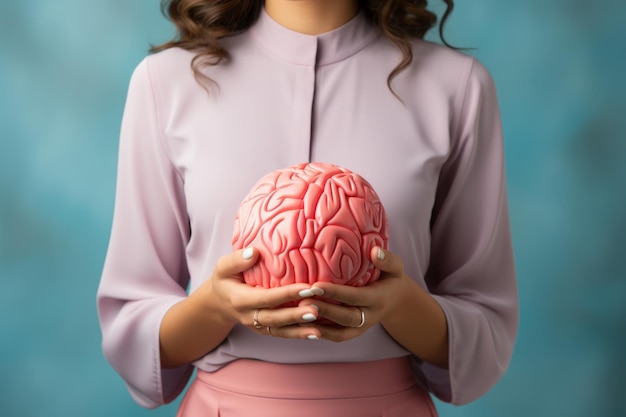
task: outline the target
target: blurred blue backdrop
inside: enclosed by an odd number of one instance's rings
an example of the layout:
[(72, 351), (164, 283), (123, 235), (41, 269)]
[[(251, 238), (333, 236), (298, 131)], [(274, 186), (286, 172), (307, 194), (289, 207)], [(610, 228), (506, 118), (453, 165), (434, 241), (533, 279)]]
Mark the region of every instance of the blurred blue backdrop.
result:
[[(497, 0), (459, 2), (448, 27), (448, 38), (453, 44), (478, 48), (472, 52), (491, 70), (498, 85), (505, 129), (510, 203), (521, 296), (521, 326), (518, 344), (508, 374), (487, 396), (465, 407), (438, 404), (442, 416), (520, 417), (533, 416), (626, 416), (626, 403), (622, 397), (626, 381), (626, 275), (621, 263), (626, 255), (626, 4), (621, 0), (606, 0), (594, 3), (578, 0), (505, 2)], [(168, 40), (174, 31), (161, 15), (157, 0), (58, 1), (26, 0), (0, 3), (0, 371), (4, 381), (0, 393), (1, 416), (174, 416), (176, 403), (151, 412), (134, 405), (121, 380), (102, 359), (94, 299), (106, 248), (113, 207), (118, 132), (129, 76), (151, 44)]]

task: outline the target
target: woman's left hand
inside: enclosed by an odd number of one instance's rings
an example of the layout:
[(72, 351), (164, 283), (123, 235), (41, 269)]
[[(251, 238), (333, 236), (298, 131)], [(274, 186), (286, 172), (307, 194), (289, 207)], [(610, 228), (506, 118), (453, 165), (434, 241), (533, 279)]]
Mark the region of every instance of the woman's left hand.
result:
[[(320, 330), (322, 338), (338, 342), (345, 341), (360, 336), (371, 327), (392, 316), (394, 308), (413, 283), (411, 279), (405, 274), (402, 260), (397, 256), (376, 246), (370, 254), (371, 261), (381, 272), (380, 279), (363, 287), (355, 287), (327, 282), (320, 282), (313, 285), (324, 290), (324, 297), (302, 300), (299, 305), (316, 305), (319, 309), (318, 317), (332, 321), (338, 325), (325, 325), (318, 322), (309, 324), (300, 324), (304, 326), (314, 326)], [(332, 302), (324, 301), (325, 298)]]

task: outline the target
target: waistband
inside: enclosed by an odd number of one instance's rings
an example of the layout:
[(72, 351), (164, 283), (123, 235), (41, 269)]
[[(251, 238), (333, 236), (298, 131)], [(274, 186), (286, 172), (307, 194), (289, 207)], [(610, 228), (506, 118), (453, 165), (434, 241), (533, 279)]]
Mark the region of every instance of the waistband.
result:
[(282, 364), (246, 359), (240, 359), (232, 362), (215, 372), (209, 372), (198, 370), (197, 377), (199, 381), (218, 389), (248, 395), (275, 398), (311, 399), (320, 398), (324, 399), (366, 397), (386, 395), (406, 390), (417, 384), (407, 356), (376, 361), (348, 363)]

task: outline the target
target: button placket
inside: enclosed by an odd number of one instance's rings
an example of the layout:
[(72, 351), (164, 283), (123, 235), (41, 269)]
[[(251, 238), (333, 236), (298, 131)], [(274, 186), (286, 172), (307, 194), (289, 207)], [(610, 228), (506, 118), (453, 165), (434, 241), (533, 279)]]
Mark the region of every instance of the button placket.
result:
[(310, 62), (306, 65), (299, 65), (296, 67), (295, 86), (294, 90), (295, 97), (294, 104), (295, 104), (293, 124), (293, 136), (290, 151), (290, 160), (292, 164), (306, 162), (310, 162), (310, 154), (312, 135), (312, 115), (314, 107), (316, 78), (316, 58), (318, 45), (317, 40), (310, 56)]

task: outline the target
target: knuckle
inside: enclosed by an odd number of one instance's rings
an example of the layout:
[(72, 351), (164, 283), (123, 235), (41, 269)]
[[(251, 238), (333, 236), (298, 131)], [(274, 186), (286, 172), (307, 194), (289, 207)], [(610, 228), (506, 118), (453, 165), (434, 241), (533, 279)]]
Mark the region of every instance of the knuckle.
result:
[(404, 264), (403, 260), (399, 257), (396, 257), (396, 263), (398, 268), (403, 269), (404, 269)]
[(239, 310), (245, 305), (244, 298), (242, 295), (235, 293), (236, 294), (231, 294), (229, 298), (230, 300), (230, 304), (234, 307)]
[(226, 256), (222, 256), (224, 257), (219, 258), (216, 264), (214, 271), (215, 275), (219, 277), (225, 276), (227, 274), (225, 273), (228, 269), (228, 266), (229, 262)]

